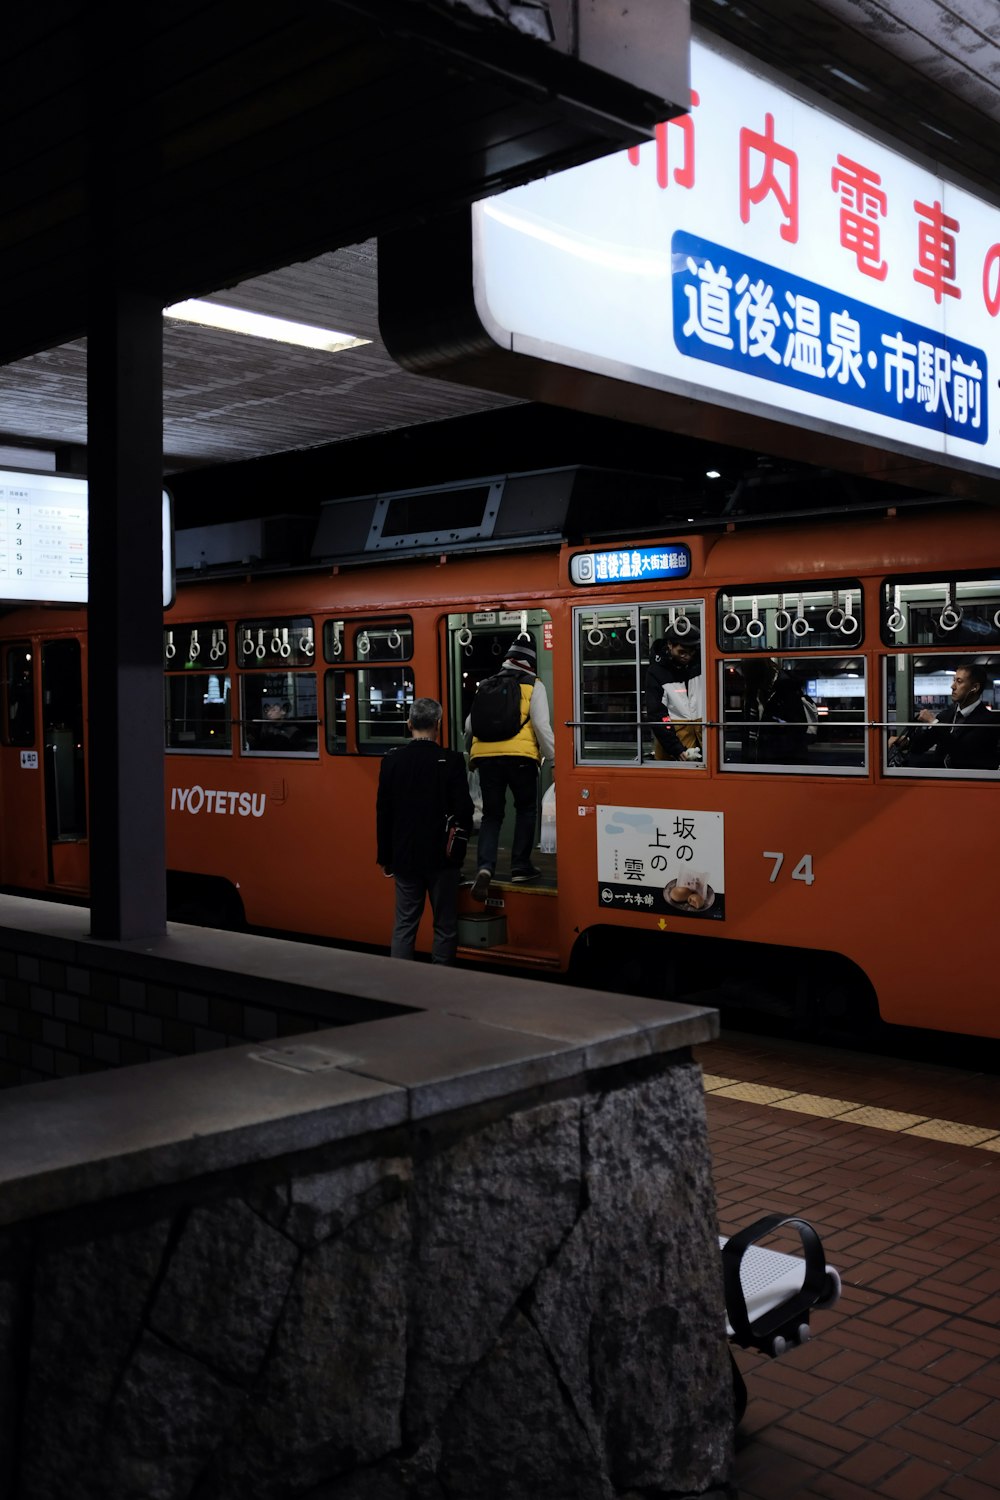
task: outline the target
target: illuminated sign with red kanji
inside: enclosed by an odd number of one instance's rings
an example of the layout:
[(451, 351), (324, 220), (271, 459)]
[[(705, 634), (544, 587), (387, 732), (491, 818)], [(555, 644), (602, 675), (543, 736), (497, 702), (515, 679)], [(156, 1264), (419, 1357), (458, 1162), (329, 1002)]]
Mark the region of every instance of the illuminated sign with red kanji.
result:
[(484, 326), (504, 348), (869, 443), (994, 473), (1000, 469), (997, 375), (1000, 304), (1000, 208), (864, 132), (718, 40), (700, 34), (691, 43), (692, 109), (660, 127), (650, 143), (516, 189), (477, 205), (473, 212), (477, 306)]
[(881, 186), (881, 177), (866, 167), (842, 155), (838, 155), (831, 179), (832, 188), (840, 193), (840, 244), (856, 255), (858, 271), (883, 281), (888, 271), (887, 261), (880, 259), (880, 234), (879, 219), (885, 217), (887, 210), (887, 197)]
[[(740, 194), (740, 218), (745, 225), (749, 222), (752, 207), (773, 193), (784, 221), (778, 230), (782, 238), (792, 243), (798, 241), (798, 158), (795, 152), (774, 140), (774, 117), (769, 113), (764, 116), (765, 134), (760, 134), (748, 128), (741, 129), (739, 178)], [(751, 162), (757, 156), (762, 163), (755, 181), (751, 184)]]
[(919, 269), (913, 272), (913, 279), (931, 288), (936, 302), (940, 302), (945, 294), (959, 299), (962, 294), (956, 282), (956, 235), (960, 228), (959, 221), (944, 214), (941, 203), (936, 201), (931, 206), (914, 200), (913, 208), (921, 217), (918, 232), (918, 253)]

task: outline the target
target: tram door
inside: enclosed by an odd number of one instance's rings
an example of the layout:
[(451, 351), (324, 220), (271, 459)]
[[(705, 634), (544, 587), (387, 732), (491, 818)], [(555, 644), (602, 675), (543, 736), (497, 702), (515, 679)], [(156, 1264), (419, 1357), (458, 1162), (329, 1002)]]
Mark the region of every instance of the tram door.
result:
[(84, 891), (88, 879), (87, 800), (83, 737), (83, 703), (80, 641), (68, 639), (45, 642), (42, 647), (42, 731), (44, 762), (45, 821), (50, 883), (61, 888)]
[[(538, 678), (545, 686), (551, 713), (553, 698), (553, 679), (550, 616), (546, 610), (534, 609), (523, 611), (487, 611), (448, 615), (449, 704), (449, 741), (453, 748), (465, 749), (464, 729), (478, 685), (483, 679), (497, 672), (513, 639), (524, 629), (535, 644)], [(531, 862), (541, 871), (541, 879), (524, 890), (553, 889), (557, 886), (556, 870), (555, 827), (545, 795), (552, 783), (552, 766), (546, 761), (539, 777), (537, 817)], [(506, 816), (501, 831), (497, 877), (501, 882), (508, 876), (514, 824), (512, 799), (508, 794)], [(467, 867), (474, 867), (475, 851), (471, 841)], [(477, 800), (476, 815), (477, 825), (481, 809)], [(475, 798), (477, 789), (473, 777), (472, 788)]]
[(36, 890), (49, 881), (44, 830), (44, 784), (36, 707), (36, 648), (31, 640), (5, 643), (0, 660), (2, 691), (2, 717), (0, 721), (0, 799), (3, 805), (0, 820), (0, 884)]

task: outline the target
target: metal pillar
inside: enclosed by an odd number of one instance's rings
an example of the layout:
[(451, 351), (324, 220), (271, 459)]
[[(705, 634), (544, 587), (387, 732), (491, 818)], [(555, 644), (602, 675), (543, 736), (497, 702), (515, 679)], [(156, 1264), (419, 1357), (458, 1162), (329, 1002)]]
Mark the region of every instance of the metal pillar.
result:
[(162, 478), (162, 311), (158, 296), (100, 282), (93, 286), (88, 338), (89, 573), (88, 642), (91, 923), (93, 937), (122, 940), (158, 936), (165, 931), (166, 893), (164, 827), (161, 514)]

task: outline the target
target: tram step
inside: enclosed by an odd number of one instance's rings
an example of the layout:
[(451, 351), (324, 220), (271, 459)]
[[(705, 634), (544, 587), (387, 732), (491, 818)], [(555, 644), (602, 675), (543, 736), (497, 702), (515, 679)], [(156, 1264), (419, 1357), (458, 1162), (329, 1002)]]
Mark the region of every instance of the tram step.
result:
[(458, 938), (460, 947), (483, 948), (494, 949), (507, 943), (507, 918), (501, 914), (459, 915), (458, 922)]
[(505, 968), (521, 968), (537, 972), (558, 973), (560, 966), (558, 955), (550, 952), (519, 949), (503, 944), (491, 947), (481, 946), (463, 946), (460, 931), (458, 953), (458, 957), (470, 961), (478, 961), (502, 963)]

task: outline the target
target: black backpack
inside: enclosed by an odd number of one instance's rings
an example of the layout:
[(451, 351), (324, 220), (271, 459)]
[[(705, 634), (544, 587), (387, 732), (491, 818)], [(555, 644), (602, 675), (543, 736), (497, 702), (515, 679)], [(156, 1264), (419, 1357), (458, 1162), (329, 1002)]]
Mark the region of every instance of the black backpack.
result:
[(470, 717), (473, 735), (480, 741), (497, 742), (513, 739), (524, 726), (529, 716), (521, 714), (521, 678), (507, 671), (483, 679), (479, 686), (472, 705)]

